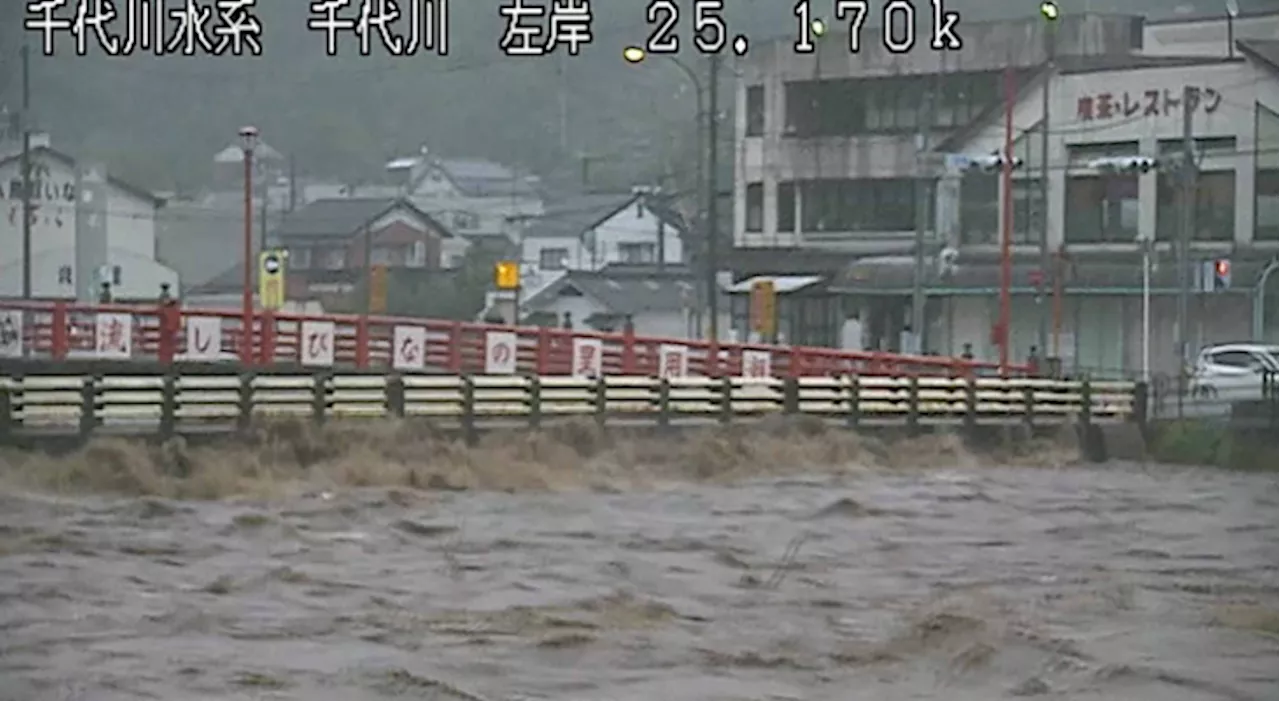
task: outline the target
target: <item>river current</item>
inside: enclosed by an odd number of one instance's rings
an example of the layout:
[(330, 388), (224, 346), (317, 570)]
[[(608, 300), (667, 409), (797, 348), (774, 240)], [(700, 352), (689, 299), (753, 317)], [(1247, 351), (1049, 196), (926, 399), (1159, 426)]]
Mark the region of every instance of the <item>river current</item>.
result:
[(923, 699), (987, 701), (1004, 698), (1247, 701), (1277, 698), (1277, 476), (1115, 463), (1054, 468), (974, 465), (765, 472), (728, 483), (667, 483), (633, 488), (433, 490), (324, 484), (276, 496), (195, 501), (151, 496), (69, 495), (12, 487), (0, 494), (0, 701), (463, 699), (467, 700), (712, 701)]

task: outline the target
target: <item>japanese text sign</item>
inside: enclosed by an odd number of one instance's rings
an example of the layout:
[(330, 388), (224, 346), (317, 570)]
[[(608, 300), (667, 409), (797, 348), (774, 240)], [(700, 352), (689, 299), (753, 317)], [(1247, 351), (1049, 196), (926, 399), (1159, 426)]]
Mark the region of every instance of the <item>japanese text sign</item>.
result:
[(1181, 115), (1188, 106), (1193, 112), (1200, 108), (1205, 114), (1212, 114), (1218, 110), (1223, 100), (1222, 93), (1213, 88), (1188, 86), (1182, 90), (1148, 89), (1140, 93), (1122, 92), (1115, 93), (1106, 91), (1081, 95), (1076, 100), (1076, 118), (1081, 121), (1104, 121), (1116, 119), (1132, 119), (1163, 116)]
[(208, 316), (191, 316), (186, 318), (186, 358), (191, 360), (212, 361), (219, 359), (222, 351), (221, 342), (221, 318)]
[(517, 337), (514, 332), (500, 331), (488, 331), (485, 336), (485, 374), (515, 375), (517, 368), (517, 359), (516, 355), (517, 343)]
[(426, 328), (418, 326), (398, 325), (394, 328), (393, 337), (393, 367), (397, 370), (422, 370), (425, 366), (426, 336)]
[(573, 364), (572, 373), (574, 377), (595, 378), (602, 376), (603, 345), (601, 339), (589, 338), (573, 338)]
[(302, 322), (300, 333), (300, 356), (301, 364), (305, 366), (333, 366), (335, 359), (335, 323), (326, 321), (308, 320)]
[(686, 346), (674, 344), (662, 344), (659, 349), (659, 376), (663, 378), (680, 378), (688, 375), (688, 350)]

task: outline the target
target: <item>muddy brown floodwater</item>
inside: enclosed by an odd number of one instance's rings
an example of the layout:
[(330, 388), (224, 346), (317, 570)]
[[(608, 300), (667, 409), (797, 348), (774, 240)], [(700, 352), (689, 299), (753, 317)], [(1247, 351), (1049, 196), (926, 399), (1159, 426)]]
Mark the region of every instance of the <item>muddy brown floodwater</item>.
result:
[(1060, 469), (997, 467), (844, 470), (835, 475), (758, 477), (732, 485), (689, 484), (614, 491), (421, 492), (394, 488), (343, 488), (252, 500), (180, 501), (154, 497), (58, 496), (9, 488), (0, 498), (0, 699), (13, 701), (462, 699), (467, 700), (663, 701), (927, 699), (988, 701), (1001, 698), (1252, 701), (1277, 698), (1277, 476), (1112, 464)]

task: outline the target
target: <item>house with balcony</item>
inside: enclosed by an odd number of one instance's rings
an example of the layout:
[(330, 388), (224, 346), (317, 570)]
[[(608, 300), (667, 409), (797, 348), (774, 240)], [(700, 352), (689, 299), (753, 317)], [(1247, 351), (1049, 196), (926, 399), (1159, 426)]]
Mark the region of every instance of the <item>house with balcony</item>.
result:
[[(287, 297), (293, 301), (341, 297), (355, 292), (366, 274), (365, 250), (369, 250), (369, 264), (409, 273), (419, 272), (426, 275), (441, 268), (441, 252), (453, 233), (406, 198), (334, 198), (314, 201), (286, 216), (268, 236), (268, 247), (286, 250), (286, 275)], [(224, 294), (231, 301), (237, 300), (242, 289), (243, 269), (238, 264), (191, 292), (208, 301)]]
[[(1051, 30), (1042, 18), (966, 24), (963, 51), (938, 53), (919, 43), (913, 52), (896, 56), (864, 42), (861, 52), (849, 55), (846, 36), (832, 31), (809, 56), (783, 50), (754, 52), (744, 68), (738, 90), (735, 258), (756, 261), (752, 274), (823, 274), (845, 300), (837, 314), (859, 319), (868, 347), (895, 350), (912, 315), (912, 290), (918, 282), (926, 296), (923, 350), (955, 354), (967, 342), (987, 358), (996, 354), (991, 326), (998, 312), (1000, 234), (1005, 201), (998, 172), (953, 165), (1000, 153), (1003, 147), (1006, 77), (1012, 88), (1014, 151), (1020, 162), (1009, 194), (1014, 261), (1012, 343), (1018, 356), (1043, 343), (1038, 353), (1060, 356), (1068, 367), (1131, 371), (1140, 365), (1133, 322), (1141, 295), (1142, 235), (1155, 240), (1158, 316), (1177, 277), (1169, 243), (1177, 234), (1179, 189), (1167, 167), (1144, 175), (1095, 172), (1086, 166), (1100, 159), (1140, 153), (1167, 164), (1182, 147), (1182, 90), (1192, 85), (1199, 95), (1192, 122), (1199, 172), (1191, 235), (1196, 257), (1231, 256), (1239, 282), (1235, 295), (1193, 303), (1194, 343), (1274, 334), (1258, 328), (1250, 297), (1276, 254), (1274, 175), (1276, 14), (1263, 18), (1236, 18), (1236, 42), (1226, 42), (1225, 20), (1181, 19), (1200, 29), (1182, 38), (1203, 38), (1208, 25), (1224, 37), (1214, 48), (1200, 40), (1176, 51), (1179, 34), (1168, 22), (1156, 29), (1140, 17), (1064, 15)], [(1044, 123), (1051, 138), (1047, 160), (1038, 152)], [(1216, 310), (1219, 305), (1236, 308), (1234, 323)], [(815, 269), (814, 252), (825, 253), (829, 264)], [(1147, 54), (1145, 42), (1158, 35), (1159, 49)], [(1050, 101), (1047, 121), (1040, 105), (1047, 87)], [(1041, 240), (1047, 241), (1049, 265), (1042, 264)], [(1158, 368), (1176, 363), (1171, 356), (1157, 359)], [(1170, 336), (1168, 314), (1158, 324)], [(1041, 164), (1050, 172), (1042, 189)]]
[(544, 272), (566, 270), (597, 271), (609, 264), (666, 266), (685, 263), (684, 245), (686, 230), (683, 221), (660, 195), (639, 189), (628, 194), (589, 194), (568, 198), (551, 206), (541, 215), (528, 221), (520, 230), (521, 260)]
[(504, 250), (518, 239), (513, 224), (540, 215), (543, 211), (543, 198), (538, 189), (538, 179), (507, 166), (480, 159), (449, 159), (437, 157), (424, 148), (418, 155), (394, 160), (385, 165), (391, 184), (408, 200), (451, 230), (456, 236), (446, 244), (442, 264), (450, 269), (458, 266), (469, 245), (479, 245), (494, 250)]

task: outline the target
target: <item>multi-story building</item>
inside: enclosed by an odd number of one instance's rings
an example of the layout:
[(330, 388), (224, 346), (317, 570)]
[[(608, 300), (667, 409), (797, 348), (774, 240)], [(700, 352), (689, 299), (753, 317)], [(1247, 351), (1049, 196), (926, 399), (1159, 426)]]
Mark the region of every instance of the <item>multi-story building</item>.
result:
[[(955, 166), (989, 158), (1004, 149), (1004, 109), (1011, 106), (1014, 155), (1021, 160), (1009, 192), (1015, 276), (1011, 334), (1019, 355), (1051, 336), (1043, 350), (1078, 368), (1131, 369), (1139, 367), (1142, 239), (1154, 239), (1153, 355), (1158, 368), (1176, 366), (1173, 324), (1178, 278), (1170, 244), (1179, 234), (1179, 187), (1171, 170), (1184, 146), (1184, 90), (1192, 87), (1191, 134), (1198, 172), (1190, 234), (1193, 261), (1228, 257), (1235, 265), (1233, 292), (1194, 298), (1187, 335), (1193, 343), (1274, 335), (1274, 289), (1267, 315), (1262, 290), (1276, 255), (1276, 18), (1274, 13), (1264, 18), (1235, 18), (1228, 42), (1225, 19), (1159, 23), (1118, 16), (1064, 16), (1051, 27), (1042, 19), (964, 25), (964, 49), (934, 53), (924, 41), (908, 54), (893, 54), (867, 41), (879, 31), (866, 28), (860, 53), (850, 53), (846, 35), (829, 34), (811, 55), (795, 54), (788, 40), (744, 65), (738, 92), (735, 242), (738, 249), (771, 250), (781, 273), (811, 272), (784, 266), (820, 250), (854, 259), (832, 284), (846, 294), (845, 315), (859, 317), (866, 346), (896, 349), (918, 283), (927, 297), (923, 350), (953, 354), (968, 342), (981, 354), (995, 355), (990, 326), (998, 319), (999, 240), (1005, 195), (997, 173)], [(1097, 169), (1099, 160), (1127, 155), (1151, 157), (1150, 173)], [(1048, 123), (1048, 158), (1041, 156), (1042, 127)], [(916, 241), (922, 241), (927, 264), (916, 266)]]

